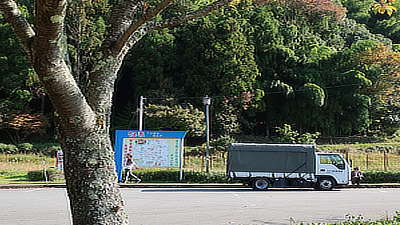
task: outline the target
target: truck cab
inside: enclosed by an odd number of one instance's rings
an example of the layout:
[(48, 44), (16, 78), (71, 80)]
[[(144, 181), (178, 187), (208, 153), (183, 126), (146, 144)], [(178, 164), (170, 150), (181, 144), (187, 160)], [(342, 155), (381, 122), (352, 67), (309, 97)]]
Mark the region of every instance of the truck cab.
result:
[(316, 176), (318, 180), (317, 184), (319, 189), (330, 189), (336, 185), (348, 185), (350, 178), (351, 169), (344, 158), (340, 154), (334, 153), (316, 153)]

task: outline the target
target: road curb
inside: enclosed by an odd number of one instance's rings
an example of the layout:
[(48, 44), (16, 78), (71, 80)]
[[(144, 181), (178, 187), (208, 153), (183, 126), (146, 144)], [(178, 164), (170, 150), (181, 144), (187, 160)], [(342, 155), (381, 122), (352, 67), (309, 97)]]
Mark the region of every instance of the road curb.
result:
[[(222, 189), (233, 188), (249, 188), (241, 184), (182, 184), (170, 183), (172, 184), (164, 183), (141, 183), (137, 184), (119, 184), (119, 188), (218, 188)], [(66, 188), (66, 184), (35, 184), (14, 184), (0, 184), (0, 189), (25, 189), (46, 188)], [(361, 185), (353, 185), (339, 186), (335, 189), (349, 189), (356, 188), (360, 189), (367, 188), (400, 188), (400, 184), (365, 184)]]

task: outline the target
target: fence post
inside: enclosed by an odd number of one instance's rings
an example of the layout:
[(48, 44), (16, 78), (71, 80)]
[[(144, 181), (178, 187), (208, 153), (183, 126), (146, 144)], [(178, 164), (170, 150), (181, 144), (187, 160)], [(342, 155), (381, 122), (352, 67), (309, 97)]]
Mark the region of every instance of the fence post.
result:
[(387, 171), (387, 165), (388, 167), (387, 162), (387, 157), (386, 150), (382, 151), (384, 152), (384, 171)]
[(385, 151), (383, 151), (383, 170), (385, 171), (386, 166), (385, 165), (385, 160), (386, 154), (385, 156)]
[(201, 159), (202, 157), (201, 171), (205, 170), (204, 169), (204, 148), (202, 148), (202, 155)]

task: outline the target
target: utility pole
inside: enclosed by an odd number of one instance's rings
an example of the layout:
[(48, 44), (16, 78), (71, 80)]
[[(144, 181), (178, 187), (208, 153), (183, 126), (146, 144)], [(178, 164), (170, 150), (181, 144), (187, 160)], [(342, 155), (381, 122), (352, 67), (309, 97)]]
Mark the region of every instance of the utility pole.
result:
[(142, 131), (143, 129), (143, 109), (144, 99), (146, 99), (142, 96), (140, 96), (140, 106), (139, 121), (139, 131)]
[(209, 120), (209, 107), (211, 103), (211, 98), (206, 95), (207, 96), (203, 98), (203, 102), (206, 107), (206, 172), (208, 173), (210, 170), (210, 162), (209, 145), (210, 138)]

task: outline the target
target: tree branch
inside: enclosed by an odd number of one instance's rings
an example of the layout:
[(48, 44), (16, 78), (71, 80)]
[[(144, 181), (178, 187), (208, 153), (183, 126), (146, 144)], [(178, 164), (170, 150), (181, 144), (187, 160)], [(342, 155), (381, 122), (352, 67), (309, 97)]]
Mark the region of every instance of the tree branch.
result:
[(137, 10), (138, 5), (140, 0), (127, 0), (125, 1), (118, 1), (113, 10), (110, 20), (110, 25), (108, 30), (107, 28), (107, 33), (104, 41), (102, 45), (103, 49), (109, 48), (116, 43), (119, 38), (123, 35), (132, 23), (134, 19), (134, 15)]
[(35, 33), (27, 21), (22, 14), (17, 5), (13, 0), (0, 0), (0, 10), (5, 18), (12, 28), (15, 34), (22, 46), (28, 56), (28, 60), (32, 61), (33, 56), (32, 53), (31, 45), (35, 36)]
[(116, 51), (119, 52), (122, 50), (129, 41), (134, 32), (135, 32), (144, 24), (148, 21), (153, 18), (166, 8), (173, 0), (163, 0), (162, 2), (158, 4), (155, 8), (147, 12), (135, 22), (131, 24), (129, 28), (127, 30), (119, 40), (115, 46)]
[(69, 127), (63, 127), (65, 132), (80, 134), (75, 130), (85, 131), (93, 129), (94, 120), (94, 114), (83, 95), (72, 75), (65, 58), (67, 48), (66, 41), (64, 34), (64, 21), (66, 14), (67, 0), (37, 0), (35, 7), (35, 27), (37, 35), (35, 39), (34, 46), (36, 54), (33, 62), (35, 70), (38, 75), (51, 99), (56, 112), (60, 115), (61, 120), (64, 120), (63, 124), (69, 124)]

